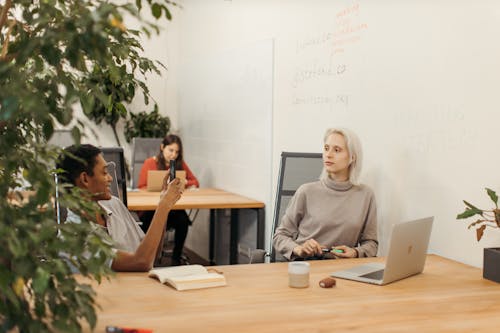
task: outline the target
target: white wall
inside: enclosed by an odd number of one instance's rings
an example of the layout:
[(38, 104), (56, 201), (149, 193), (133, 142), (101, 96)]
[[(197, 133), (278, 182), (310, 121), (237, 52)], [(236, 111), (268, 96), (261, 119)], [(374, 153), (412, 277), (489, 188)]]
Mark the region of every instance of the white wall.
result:
[[(384, 254), (390, 224), (431, 214), (436, 217), (431, 243), (431, 251), (466, 263), (481, 266), (482, 248), (500, 244), (500, 234), (490, 229), (482, 241), (477, 244), (473, 231), (466, 230), (466, 222), (455, 220), (455, 215), (463, 210), (462, 198), (486, 208), (491, 206), (483, 190), (486, 186), (499, 190), (496, 124), (499, 119), (497, 110), (500, 103), (497, 90), (500, 85), (500, 44), (496, 42), (500, 33), (500, 6), (494, 1), (399, 1), (257, 0), (191, 0), (182, 2), (184, 8), (174, 20), (177, 35), (169, 45), (173, 59), (197, 58), (269, 39), (274, 39), (272, 166), (273, 189), (277, 178), (278, 160), (281, 151), (320, 151), (322, 136), (328, 126), (345, 126), (354, 129), (361, 136), (365, 151), (364, 181), (375, 190), (378, 202), (381, 249)], [(176, 70), (169, 79), (175, 83), (184, 74)], [(272, 215), (272, 207), (267, 207), (267, 216)]]

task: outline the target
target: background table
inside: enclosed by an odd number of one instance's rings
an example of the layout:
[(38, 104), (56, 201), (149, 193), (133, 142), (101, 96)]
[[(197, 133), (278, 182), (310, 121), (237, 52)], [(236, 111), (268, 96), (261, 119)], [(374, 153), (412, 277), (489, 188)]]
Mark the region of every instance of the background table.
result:
[(216, 267), (226, 275), (228, 285), (223, 287), (179, 292), (149, 277), (144, 273), (118, 273), (116, 278), (97, 287), (97, 299), (102, 308), (98, 316), (97, 332), (103, 332), (106, 325), (152, 328), (156, 332), (215, 332), (219, 333), (248, 332), (270, 333), (285, 332), (338, 332), (342, 331), (359, 332), (496, 332), (500, 324), (500, 284), (482, 279), (481, 270), (434, 255), (429, 255), (424, 273), (383, 286), (379, 286), (338, 279), (336, 287), (329, 289), (320, 288), (317, 283), (332, 271), (346, 268), (359, 263), (382, 260), (379, 258), (311, 261), (310, 287), (303, 289), (289, 288), (287, 284), (287, 263), (220, 266)]
[[(231, 214), (230, 233), (230, 264), (237, 263), (238, 249), (239, 209), (255, 209), (257, 216), (257, 248), (264, 248), (265, 216), (264, 203), (241, 195), (214, 188), (201, 188), (186, 190), (173, 209), (210, 209), (209, 261), (212, 265), (215, 264), (214, 258), (215, 252), (215, 231), (216, 209), (230, 209)], [(159, 202), (159, 192), (150, 192), (149, 191), (129, 191), (127, 194), (127, 201), (129, 210), (135, 211), (148, 210), (155, 210)]]

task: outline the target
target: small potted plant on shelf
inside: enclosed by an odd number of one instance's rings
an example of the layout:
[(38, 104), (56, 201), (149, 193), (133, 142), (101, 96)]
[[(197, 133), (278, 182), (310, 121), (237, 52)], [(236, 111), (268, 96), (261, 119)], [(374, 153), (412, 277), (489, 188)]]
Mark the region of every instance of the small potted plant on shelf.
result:
[[(483, 236), (486, 229), (489, 228), (500, 228), (500, 210), (498, 206), (498, 197), (495, 191), (488, 188), (485, 188), (489, 197), (493, 202), (495, 207), (489, 210), (484, 210), (479, 208), (464, 200), (463, 202), (466, 206), (465, 211), (457, 215), (457, 219), (466, 219), (477, 215), (477, 220), (469, 224), (468, 228), (476, 227), (476, 232), (477, 240), (480, 241)], [(483, 277), (496, 282), (500, 282), (500, 248), (484, 248), (483, 269)]]

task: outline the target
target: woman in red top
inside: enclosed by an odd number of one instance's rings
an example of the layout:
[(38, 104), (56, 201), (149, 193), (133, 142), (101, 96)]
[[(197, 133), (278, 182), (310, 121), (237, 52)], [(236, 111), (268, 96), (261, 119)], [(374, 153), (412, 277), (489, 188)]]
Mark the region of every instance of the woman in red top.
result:
[[(181, 139), (176, 135), (166, 135), (160, 146), (159, 155), (146, 159), (141, 169), (138, 183), (138, 187), (142, 189), (146, 188), (147, 184), (148, 170), (169, 170), (169, 160), (176, 160), (176, 170), (184, 170), (186, 173), (186, 188), (199, 187), (198, 181), (183, 159), (183, 151)], [(187, 214), (184, 210), (171, 210), (167, 219), (167, 229), (175, 229), (174, 244), (172, 259), (172, 265), (177, 265), (181, 264), (181, 259), (182, 251), (187, 234), (189, 226), (191, 222)], [(143, 223), (141, 227), (146, 233), (155, 211), (146, 211), (140, 214), (140, 218)]]
[(138, 182), (138, 188), (145, 189), (147, 185), (147, 176), (149, 170), (169, 170), (169, 160), (176, 160), (176, 170), (182, 170), (186, 171), (186, 187), (199, 187), (199, 182), (183, 159), (183, 151), (181, 139), (176, 135), (171, 134), (165, 137), (160, 147), (160, 151), (158, 155), (145, 160), (141, 169)]

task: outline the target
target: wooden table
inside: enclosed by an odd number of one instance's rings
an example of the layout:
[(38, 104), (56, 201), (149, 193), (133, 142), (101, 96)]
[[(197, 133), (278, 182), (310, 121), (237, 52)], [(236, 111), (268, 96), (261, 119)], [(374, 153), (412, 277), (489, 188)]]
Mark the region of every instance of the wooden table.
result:
[[(230, 233), (230, 264), (237, 263), (238, 251), (237, 252), (238, 245), (239, 209), (255, 209), (257, 216), (257, 248), (264, 248), (265, 216), (264, 203), (241, 195), (214, 188), (187, 189), (183, 194), (180, 200), (175, 204), (174, 209), (210, 209), (209, 259), (211, 264), (215, 264), (214, 256), (215, 254), (215, 226), (217, 209), (230, 209), (231, 214)], [(159, 201), (159, 192), (137, 191), (129, 191), (127, 194), (127, 202), (129, 210), (135, 211), (148, 210), (155, 210)]]
[(385, 286), (379, 286), (338, 279), (336, 287), (329, 289), (320, 288), (317, 282), (333, 271), (349, 267), (358, 263), (381, 260), (381, 258), (311, 261), (310, 287), (305, 289), (294, 289), (287, 286), (287, 263), (222, 266), (217, 267), (226, 277), (228, 285), (224, 287), (179, 292), (150, 278), (144, 273), (120, 273), (110, 282), (105, 282), (97, 288), (97, 299), (102, 308), (98, 316), (97, 332), (104, 332), (105, 325), (116, 325), (140, 328), (153, 328), (155, 333), (162, 332), (189, 333), (201, 331), (222, 333), (245, 332), (271, 333), (284, 332), (424, 332), (497, 332), (500, 325), (500, 285), (482, 278), (481, 270), (430, 254), (423, 273)]

